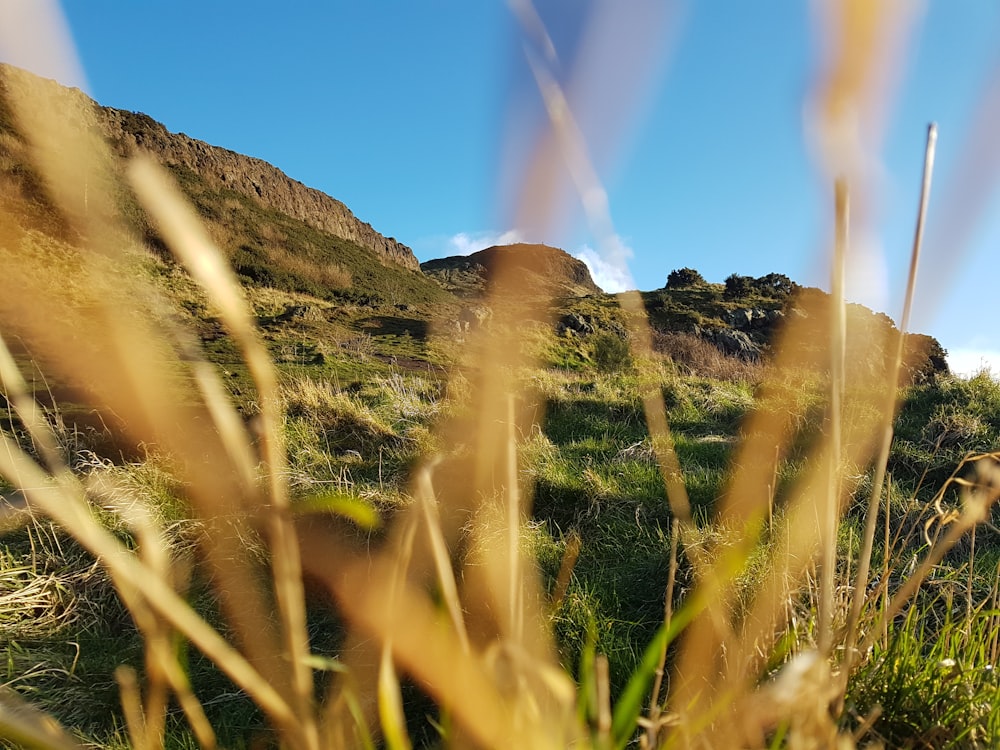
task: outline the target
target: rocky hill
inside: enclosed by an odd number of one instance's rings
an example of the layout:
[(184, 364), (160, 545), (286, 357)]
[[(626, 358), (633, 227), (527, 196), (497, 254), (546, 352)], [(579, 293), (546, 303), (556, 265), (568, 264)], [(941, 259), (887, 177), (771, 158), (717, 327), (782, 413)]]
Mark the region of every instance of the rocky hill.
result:
[(359, 219), (340, 201), (290, 178), (277, 168), (261, 160), (205, 143), (182, 134), (170, 133), (164, 125), (143, 114), (99, 106), (77, 89), (70, 89), (8, 65), (0, 65), (0, 107), (6, 98), (7, 80), (13, 77), (34, 87), (46, 88), (60, 96), (83, 99), (87, 106), (79, 108), (92, 114), (92, 121), (86, 125), (99, 130), (120, 155), (129, 156), (140, 149), (147, 151), (168, 167), (179, 167), (195, 172), (211, 186), (231, 190), (309, 226), (373, 251), (384, 261), (396, 263), (412, 270), (418, 269), (418, 262), (410, 248), (391, 237), (387, 238)]
[[(517, 268), (514, 302), (526, 295), (544, 298), (555, 337), (543, 357), (555, 366), (588, 367), (596, 344), (610, 336), (624, 341), (628, 327), (615, 297), (601, 293), (585, 264), (557, 248), (539, 244), (497, 245), (467, 256), (452, 256), (419, 264), (410, 249), (356, 218), (343, 203), (295, 181), (268, 163), (171, 132), (146, 115), (99, 106), (80, 92), (0, 64), (0, 210), (15, 218), (0, 230), (20, 224), (73, 245), (75, 240), (33, 167), (29, 146), (7, 102), (12, 85), (26, 86), (48, 104), (53, 117), (66, 117), (69, 111), (82, 111), (83, 122), (72, 123), (102, 136), (120, 157), (144, 150), (168, 168), (244, 284), (254, 290), (261, 321), (280, 358), (290, 348), (292, 361), (330, 363), (339, 349), (366, 352), (389, 361), (445, 363), (446, 355), (428, 348), (428, 333), (472, 309), (488, 315), (478, 301), (490, 288), (501, 266)], [(642, 294), (657, 351), (702, 373), (719, 352), (728, 364), (766, 360), (772, 340), (788, 314), (801, 314), (800, 297), (819, 290), (802, 290), (778, 273), (755, 279), (733, 275), (724, 284), (709, 284), (692, 268), (672, 272), (665, 287)], [(947, 370), (940, 344), (928, 337), (910, 336), (913, 380), (925, 379)], [(164, 249), (155, 231), (123, 183), (109, 186), (127, 222), (153, 249)], [(856, 324), (890, 331), (893, 321), (853, 305)], [(205, 341), (215, 346), (218, 333), (200, 308), (196, 316)], [(817, 320), (816, 357), (822, 356), (826, 346), (824, 330)], [(0, 244), (15, 248), (19, 241), (13, 234)]]
[(500, 264), (510, 264), (523, 270), (523, 291), (558, 296), (581, 296), (591, 294), (599, 294), (603, 291), (595, 284), (586, 265), (563, 250), (545, 245), (520, 243), (510, 245), (490, 247), (467, 256), (452, 256), (421, 263), (421, 270), (436, 279), (449, 291), (463, 297), (476, 297), (486, 291)]

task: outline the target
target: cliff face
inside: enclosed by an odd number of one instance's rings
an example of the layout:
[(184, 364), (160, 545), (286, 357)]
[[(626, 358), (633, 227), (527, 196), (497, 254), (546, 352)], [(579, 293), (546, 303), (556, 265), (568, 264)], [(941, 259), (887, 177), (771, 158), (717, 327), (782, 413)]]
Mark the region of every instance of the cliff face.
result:
[(78, 90), (64, 88), (52, 81), (38, 78), (10, 66), (0, 65), (0, 90), (5, 76), (33, 77), (32, 85), (61, 89), (60, 95), (84, 98), (93, 107), (94, 125), (120, 155), (127, 156), (139, 149), (149, 152), (163, 164), (183, 166), (195, 172), (208, 183), (226, 187), (250, 197), (267, 207), (299, 220), (314, 228), (353, 242), (376, 253), (379, 258), (415, 270), (420, 266), (411, 249), (393, 238), (387, 238), (359, 219), (340, 201), (290, 178), (277, 168), (261, 160), (243, 155), (193, 139), (183, 134), (170, 133), (164, 126), (146, 115), (99, 106)]
[(411, 249), (393, 238), (387, 238), (359, 219), (340, 201), (290, 178), (277, 168), (259, 159), (243, 155), (193, 139), (183, 134), (170, 134), (163, 125), (145, 115), (109, 108), (99, 108), (107, 139), (123, 154), (129, 154), (140, 148), (149, 152), (166, 165), (179, 165), (197, 172), (203, 179), (220, 184), (257, 200), (266, 206), (335, 236), (350, 240), (377, 253), (381, 258), (417, 270), (419, 264)]

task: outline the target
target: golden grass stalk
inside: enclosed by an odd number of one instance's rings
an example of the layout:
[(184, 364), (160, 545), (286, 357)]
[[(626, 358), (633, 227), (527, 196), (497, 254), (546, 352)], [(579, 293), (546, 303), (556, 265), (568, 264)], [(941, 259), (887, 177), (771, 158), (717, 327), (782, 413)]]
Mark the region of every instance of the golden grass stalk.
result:
[(838, 179), (835, 185), (835, 238), (831, 278), (830, 351), (830, 396), (828, 476), (824, 501), (819, 508), (821, 576), (820, 589), (818, 647), (823, 656), (829, 656), (833, 647), (834, 598), (836, 583), (836, 564), (842, 481), (843, 402), (846, 385), (845, 363), (847, 338), (846, 324), (845, 277), (849, 237), (849, 192), (846, 180)]
[(468, 652), (470, 648), (454, 573), (445, 541), (441, 529), (436, 500), (429, 470), (425, 468), (419, 471), (417, 479), (417, 501), (422, 508), (424, 524), (429, 538), (438, 581), (450, 618), (463, 649)]
[[(553, 136), (578, 193), (592, 231), (597, 238), (604, 254), (630, 278), (616, 236), (605, 191), (589, 156), (584, 138), (577, 125), (567, 98), (546, 65), (545, 61), (536, 58), (528, 51), (527, 61), (535, 78), (548, 114)], [(650, 383), (643, 394), (644, 411), (657, 458), (666, 487), (672, 514), (686, 524), (691, 522), (690, 505), (666, 416), (666, 410), (661, 391)], [(637, 362), (647, 362), (652, 349), (651, 333), (641, 295), (636, 291), (627, 291), (617, 295), (620, 304), (626, 313), (630, 347)], [(537, 13), (519, 14), (522, 21), (537, 19)], [(526, 33), (535, 34), (536, 29), (525, 27)], [(529, 1), (517, 5), (531, 6)]]
[[(882, 494), (893, 434), (893, 420), (898, 407), (899, 375), (901, 371), (905, 341), (908, 332), (929, 200), (933, 170), (937, 131), (936, 125), (932, 123), (928, 128), (921, 187), (915, 232), (912, 248), (903, 309), (898, 328), (893, 359), (887, 375), (885, 395), (881, 416), (879, 452), (875, 462), (875, 469), (866, 517), (863, 544), (859, 560), (851, 609), (847, 626), (845, 648), (849, 665), (859, 658), (853, 651), (857, 636), (857, 631), (865, 598), (863, 594), (867, 589), (879, 502)], [(889, 502), (887, 495), (886, 514), (888, 524)], [(887, 542), (884, 554), (887, 560), (889, 550)], [(851, 670), (849, 666), (845, 671), (845, 681)]]
[(135, 669), (126, 665), (119, 665), (115, 670), (115, 680), (119, 688), (121, 706), (130, 742), (136, 750), (152, 750), (158, 746), (155, 742), (151, 745), (147, 731), (148, 726), (143, 710), (139, 682)]
[(517, 459), (516, 417), (513, 393), (507, 397), (507, 419), (506, 423), (508, 447), (506, 453), (506, 509), (508, 574), (509, 578), (508, 593), (512, 631), (511, 636), (514, 643), (519, 644), (523, 642), (525, 626), (524, 594), (522, 580), (521, 543), (521, 534), (522, 518)]
[[(192, 210), (167, 180), (163, 171), (149, 159), (136, 159), (130, 169), (131, 180), (146, 208), (156, 221), (168, 243), (194, 278), (206, 290), (242, 351), (258, 390), (263, 428), (261, 437), (268, 481), (270, 505), (266, 517), (273, 553), (271, 557), (278, 608), (282, 619), (284, 640), (292, 670), (297, 712), (309, 750), (317, 749), (319, 739), (314, 717), (312, 673), (308, 663), (309, 650), (299, 549), (291, 523), (286, 483), (286, 460), (278, 410), (277, 377), (269, 356), (257, 333), (250, 309), (232, 270), (199, 224)], [(227, 427), (227, 445), (242, 448), (234, 434), (232, 421), (219, 421), (220, 426)], [(234, 455), (247, 455), (242, 449)]]
[(391, 642), (386, 641), (383, 647), (380, 668), (378, 691), (378, 703), (380, 717), (386, 744), (387, 750), (410, 750), (411, 746), (406, 730), (399, 682), (393, 664)]
[(570, 584), (572, 573), (580, 554), (582, 541), (579, 534), (576, 530), (572, 530), (566, 540), (564, 550), (551, 599), (551, 605), (554, 612), (560, 607), (564, 600)]

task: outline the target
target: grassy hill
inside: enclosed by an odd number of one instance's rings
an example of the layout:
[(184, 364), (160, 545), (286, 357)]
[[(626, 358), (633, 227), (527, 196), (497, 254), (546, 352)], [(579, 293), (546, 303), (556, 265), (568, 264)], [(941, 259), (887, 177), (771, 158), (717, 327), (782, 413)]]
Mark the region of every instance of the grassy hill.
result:
[[(904, 371), (889, 368), (895, 327), (889, 318), (856, 305), (848, 308), (848, 371), (841, 382), (829, 370), (831, 299), (777, 274), (709, 284), (694, 269), (677, 269), (631, 308), (597, 289), (564, 252), (539, 246), (501, 248), (408, 269), (184, 166), (168, 169), (235, 274), (237, 287), (174, 261), (158, 224), (112, 166), (111, 192), (122, 226), (101, 233), (66, 206), (0, 96), (0, 331), (10, 358), (1, 357), (4, 496), (0, 508), (0, 644), (6, 663), (0, 700), (0, 735), (29, 746), (65, 747), (21, 702), (49, 711), (74, 736), (98, 746), (220, 744), (227, 747), (308, 746), (317, 711), (324, 745), (404, 747), (403, 731), (419, 746), (623, 747), (649, 732), (658, 743), (704, 730), (724, 746), (844, 746), (985, 747), (1000, 743), (997, 565), (995, 512), (1000, 386), (988, 377), (953, 378), (934, 339), (908, 335)], [(537, 315), (516, 316), (523, 301), (488, 298), (490, 264), (509, 254), (536, 278)], [(885, 488), (870, 511), (885, 386), (900, 399)], [(875, 529), (870, 575), (858, 579), (865, 535)], [(833, 531), (815, 521), (832, 495)], [(851, 628), (853, 601), (865, 606)]]

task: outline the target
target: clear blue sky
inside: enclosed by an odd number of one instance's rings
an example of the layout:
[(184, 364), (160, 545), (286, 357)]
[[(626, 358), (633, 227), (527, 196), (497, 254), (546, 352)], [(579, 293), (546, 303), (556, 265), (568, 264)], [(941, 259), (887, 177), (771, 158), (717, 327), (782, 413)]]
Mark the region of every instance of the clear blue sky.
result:
[[(69, 0), (3, 0), (0, 15), (0, 58), (66, 79), (62, 68), (18, 16), (18, 7), (51, 5), (64, 13), (84, 77), (78, 81), (102, 104), (145, 112), (170, 129), (267, 160), (290, 175), (343, 201), (364, 221), (411, 246), (421, 260), (477, 249), (518, 227), (525, 240), (547, 242), (588, 258), (606, 287), (615, 281), (600, 269), (600, 240), (589, 232), (572, 185), (562, 176), (545, 195), (564, 211), (556, 223), (516, 222), (528, 165), (540, 163), (529, 147), (544, 125), (541, 103), (513, 15), (502, 0), (380, 0), (301, 3)], [(617, 238), (633, 252), (628, 268), (639, 289), (659, 288), (671, 269), (690, 265), (715, 282), (734, 272), (756, 276), (775, 271), (806, 284), (826, 287), (831, 191), (812, 157), (804, 126), (805, 103), (822, 63), (816, 23), (807, 0), (772, 0), (752, 3), (705, 0), (671, 5), (664, 0), (538, 0), (559, 60), (554, 73), (567, 91), (607, 196)], [(1000, 373), (1000, 331), (993, 306), (1000, 249), (1000, 200), (995, 189), (1000, 147), (1000, 102), (989, 118), (977, 120), (991, 86), (1000, 85), (1000, 5), (993, 0), (906, 0), (922, 10), (911, 29), (897, 84), (887, 102), (879, 172), (858, 243), (877, 248), (861, 277), (881, 279), (889, 286), (854, 290), (855, 297), (898, 318), (912, 235), (926, 126), (939, 122), (938, 159), (915, 327), (939, 338), (962, 370), (986, 356)], [(615, 10), (590, 28), (580, 10)], [(981, 144), (970, 134), (977, 121), (988, 135)]]

